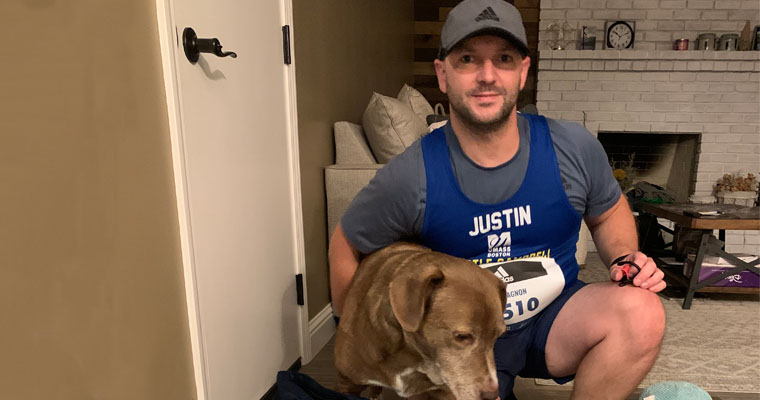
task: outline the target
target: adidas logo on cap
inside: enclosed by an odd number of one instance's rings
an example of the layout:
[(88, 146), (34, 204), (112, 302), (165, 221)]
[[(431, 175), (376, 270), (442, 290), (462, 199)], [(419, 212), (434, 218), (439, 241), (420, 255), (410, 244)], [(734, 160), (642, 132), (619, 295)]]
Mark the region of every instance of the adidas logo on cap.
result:
[(505, 38), (517, 46), (525, 56), (528, 52), (528, 44), (520, 12), (509, 2), (502, 0), (463, 0), (451, 10), (447, 17), (441, 32), (441, 45), (439, 53), (441, 59), (459, 42), (479, 32), (484, 32), (488, 30), (495, 34)]
[(480, 13), (475, 19), (476, 22), (480, 22), (480, 21), (488, 19), (497, 21), (501, 21), (500, 20), (496, 14), (490, 6), (489, 6)]

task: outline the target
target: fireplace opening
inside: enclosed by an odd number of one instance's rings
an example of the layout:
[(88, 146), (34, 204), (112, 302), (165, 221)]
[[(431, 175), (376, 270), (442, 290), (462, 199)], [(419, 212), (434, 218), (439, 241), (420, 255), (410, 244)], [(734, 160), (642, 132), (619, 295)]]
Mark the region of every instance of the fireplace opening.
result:
[(600, 131), (597, 137), (607, 153), (611, 165), (616, 168), (631, 163), (634, 172), (632, 179), (633, 184), (643, 181), (664, 187), (673, 194), (677, 202), (686, 202), (694, 192), (697, 156), (699, 150), (700, 134), (693, 134), (612, 132)]

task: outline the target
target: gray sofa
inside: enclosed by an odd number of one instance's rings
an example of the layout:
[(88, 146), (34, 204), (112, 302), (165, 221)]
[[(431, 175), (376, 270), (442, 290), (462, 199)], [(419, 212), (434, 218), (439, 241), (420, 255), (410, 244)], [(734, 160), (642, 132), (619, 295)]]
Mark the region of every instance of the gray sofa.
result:
[[(374, 176), (376, 171), (384, 165), (378, 163), (370, 147), (364, 132), (362, 126), (344, 121), (334, 123), (334, 130), (336, 163), (325, 168), (325, 179), (327, 202), (328, 238), (330, 237), (344, 212), (353, 198)], [(585, 262), (590, 234), (584, 224), (581, 229), (576, 256), (577, 262), (583, 266)]]
[(344, 212), (353, 198), (374, 176), (377, 170), (384, 165), (377, 162), (368, 144), (361, 126), (345, 121), (339, 121), (334, 124), (334, 130), (336, 163), (325, 168), (325, 180), (327, 199), (328, 238), (330, 237)]

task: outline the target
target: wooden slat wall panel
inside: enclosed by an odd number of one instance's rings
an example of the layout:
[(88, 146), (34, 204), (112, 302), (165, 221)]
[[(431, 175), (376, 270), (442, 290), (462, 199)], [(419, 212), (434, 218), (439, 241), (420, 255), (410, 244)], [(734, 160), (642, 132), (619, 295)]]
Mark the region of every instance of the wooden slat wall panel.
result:
[[(539, 11), (538, 7), (534, 8), (521, 8), (516, 6), (520, 12), (524, 22), (538, 22), (538, 17)], [(439, 20), (444, 21), (453, 7), (441, 7), (439, 10)]]
[(414, 0), (414, 8), (415, 20), (420, 21), (436, 21), (440, 20), (439, 15), (439, 7), (447, 7), (451, 8), (460, 2), (460, 0)]
[(441, 29), (442, 31), (443, 22), (437, 21), (433, 22), (429, 21), (415, 21), (414, 26), (414, 31), (415, 35), (440, 35)]
[(415, 76), (422, 75), (434, 76), (436, 75), (434, 67), (433, 62), (429, 62), (414, 62), (414, 68), (413, 68)]
[(513, 5), (520, 10), (525, 9), (539, 9), (539, 6), (540, 0), (518, 0), (514, 1)]
[[(433, 104), (441, 102), (448, 111), (448, 102), (446, 96), (439, 91), (432, 62), (436, 56), (440, 41), (440, 32), (447, 15), (460, 0), (415, 0), (414, 12), (415, 16), (414, 33), (415, 56), (414, 65), (415, 81), (414, 86)], [(521, 13), (526, 30), (531, 60), (531, 66), (525, 87), (518, 99), (518, 108), (528, 104), (535, 104), (536, 95), (538, 34), (539, 18), (539, 0), (512, 0), (508, 2), (515, 5)]]

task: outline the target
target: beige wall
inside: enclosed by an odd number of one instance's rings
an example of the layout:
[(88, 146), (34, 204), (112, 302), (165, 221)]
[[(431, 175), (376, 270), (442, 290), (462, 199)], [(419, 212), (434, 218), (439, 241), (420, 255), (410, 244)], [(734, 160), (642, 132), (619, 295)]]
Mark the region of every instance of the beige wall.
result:
[(161, 72), (154, 0), (16, 0), (0, 2), (0, 35), (5, 41), (0, 69), (0, 291), (0, 399), (189, 399), (195, 397), (166, 113)]
[(368, 1), (338, 0), (315, 1), (311, 0), (293, 0), (295, 59), (296, 63), (301, 177), (306, 252), (309, 317), (313, 317), (329, 303), (326, 212), (323, 169), (334, 162), (333, 122), (343, 120), (360, 123), (362, 114), (373, 91), (395, 97), (403, 83), (413, 84), (413, 0)]

